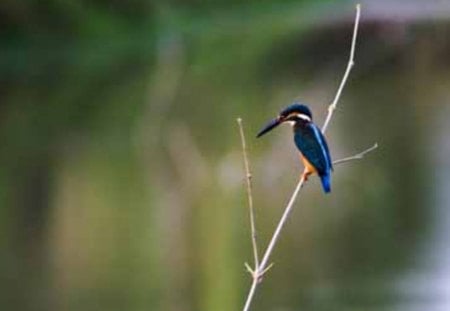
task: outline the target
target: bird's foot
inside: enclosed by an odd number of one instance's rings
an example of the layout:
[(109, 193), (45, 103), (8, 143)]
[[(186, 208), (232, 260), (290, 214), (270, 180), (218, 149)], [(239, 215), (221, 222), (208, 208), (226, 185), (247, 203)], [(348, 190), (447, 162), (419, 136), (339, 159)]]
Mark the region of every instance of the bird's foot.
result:
[(302, 173), (301, 178), (302, 179), (306, 182), (307, 181), (308, 181), (309, 176), (313, 173), (310, 173), (312, 172), (306, 171)]

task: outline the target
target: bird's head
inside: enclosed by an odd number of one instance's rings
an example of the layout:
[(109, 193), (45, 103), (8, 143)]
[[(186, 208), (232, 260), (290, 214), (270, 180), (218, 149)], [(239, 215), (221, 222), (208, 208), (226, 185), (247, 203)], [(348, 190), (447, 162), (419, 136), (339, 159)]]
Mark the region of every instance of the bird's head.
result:
[(279, 125), (283, 123), (289, 123), (294, 125), (298, 122), (312, 122), (312, 114), (309, 108), (305, 105), (296, 102), (282, 110), (277, 117), (264, 126), (261, 130), (256, 136), (259, 137), (270, 131)]

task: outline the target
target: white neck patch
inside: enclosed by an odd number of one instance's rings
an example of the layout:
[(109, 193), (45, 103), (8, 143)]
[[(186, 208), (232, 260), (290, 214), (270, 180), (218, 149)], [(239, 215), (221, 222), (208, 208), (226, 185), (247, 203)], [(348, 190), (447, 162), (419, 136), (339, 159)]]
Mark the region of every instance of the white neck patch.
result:
[(296, 115), (297, 117), (301, 119), (306, 121), (311, 122), (311, 118), (305, 114), (300, 114), (300, 113)]

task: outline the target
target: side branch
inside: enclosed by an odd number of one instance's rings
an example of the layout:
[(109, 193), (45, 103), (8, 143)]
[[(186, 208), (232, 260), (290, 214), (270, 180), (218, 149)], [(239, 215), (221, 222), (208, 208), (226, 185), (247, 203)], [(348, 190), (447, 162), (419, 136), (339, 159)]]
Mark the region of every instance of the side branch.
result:
[(251, 229), (251, 236), (253, 252), (254, 260), (254, 270), (250, 269), (249, 265), (246, 265), (248, 270), (254, 272), (258, 270), (259, 266), (259, 259), (256, 234), (256, 228), (255, 224), (253, 203), (252, 190), (252, 176), (250, 172), (250, 167), (247, 152), (246, 142), (241, 118), (237, 118), (237, 122), (239, 127), (240, 135), (242, 146), (243, 159), (244, 163), (244, 167), (246, 174), (247, 196), (248, 198), (249, 214)]
[(326, 119), (322, 128), (322, 132), (325, 133), (332, 117), (334, 111), (340, 98), (342, 92), (348, 78), (350, 72), (354, 65), (354, 55), (358, 29), (360, 17), (360, 4), (356, 4), (356, 15), (355, 20), (352, 40), (350, 54), (349, 59), (346, 70), (343, 77), (337, 92), (333, 101), (328, 108), (328, 113)]
[(378, 143), (375, 143), (373, 146), (353, 156), (348, 157), (337, 160), (333, 162), (333, 165), (336, 165), (355, 160), (363, 159), (365, 155), (373, 151), (378, 148)]

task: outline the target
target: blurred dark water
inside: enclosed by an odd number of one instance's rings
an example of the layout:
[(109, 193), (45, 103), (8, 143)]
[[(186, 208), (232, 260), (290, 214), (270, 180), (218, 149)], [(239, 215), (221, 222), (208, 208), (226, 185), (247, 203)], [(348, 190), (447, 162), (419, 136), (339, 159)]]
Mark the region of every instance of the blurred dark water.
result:
[[(267, 242), (301, 171), (289, 129), (281, 128), (260, 140), (253, 139), (259, 127), (295, 98), (310, 104), (317, 124), (322, 124), (347, 62), (352, 28), (353, 3), (279, 2), (269, 1), (244, 4), (152, 3), (137, 0), (123, 5), (117, 2), (25, 4), (4, 3), (0, 7), (3, 25), (0, 46), (0, 250), (0, 300), (3, 307), (15, 310), (240, 310), (250, 281), (242, 263), (252, 259), (236, 117), (243, 117), (253, 169), (260, 248)], [(335, 168), (332, 194), (324, 197), (315, 178), (305, 187), (273, 256), (274, 266), (258, 290), (254, 303), (254, 310), (449, 310), (450, 284), (448, 236), (449, 140), (450, 65), (449, 9), (445, 2), (364, 2), (354, 68), (327, 134), (334, 159), (354, 154), (378, 141), (379, 149), (362, 160)]]

